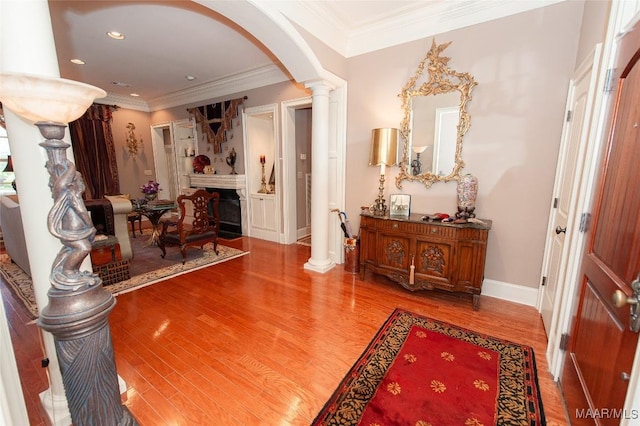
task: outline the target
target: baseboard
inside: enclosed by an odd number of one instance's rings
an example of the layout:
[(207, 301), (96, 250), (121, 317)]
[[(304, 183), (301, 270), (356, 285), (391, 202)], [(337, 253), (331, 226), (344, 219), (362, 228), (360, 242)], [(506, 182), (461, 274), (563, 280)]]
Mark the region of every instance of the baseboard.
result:
[(529, 306), (536, 307), (538, 296), (538, 289), (489, 279), (484, 279), (482, 287), (482, 295), (493, 297)]

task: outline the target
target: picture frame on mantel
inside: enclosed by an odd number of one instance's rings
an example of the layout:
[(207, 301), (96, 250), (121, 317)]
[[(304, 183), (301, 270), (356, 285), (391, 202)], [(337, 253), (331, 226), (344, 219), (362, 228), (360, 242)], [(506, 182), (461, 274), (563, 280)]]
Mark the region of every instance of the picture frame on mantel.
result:
[(411, 201), (411, 196), (407, 194), (390, 194), (390, 216), (397, 217), (409, 217), (410, 213)]

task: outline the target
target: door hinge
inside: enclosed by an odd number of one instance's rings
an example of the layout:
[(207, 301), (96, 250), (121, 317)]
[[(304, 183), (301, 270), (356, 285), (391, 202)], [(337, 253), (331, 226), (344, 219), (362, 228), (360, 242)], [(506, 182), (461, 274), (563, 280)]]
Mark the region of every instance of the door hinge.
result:
[(610, 92), (614, 90), (614, 81), (615, 69), (611, 68), (606, 71), (605, 83), (604, 86), (604, 91), (606, 92)]
[(579, 232), (586, 232), (589, 230), (591, 215), (590, 213), (584, 213), (581, 215), (581, 219), (579, 228)]
[(572, 112), (571, 110), (568, 110), (566, 116), (566, 122), (570, 122), (572, 118), (573, 113)]
[(553, 208), (557, 208), (558, 206), (559, 199), (556, 197), (555, 199), (554, 197), (553, 204)]
[(547, 278), (548, 277), (544, 276), (542, 277), (541, 286), (546, 286)]
[(567, 348), (569, 343), (569, 334), (565, 333), (564, 332), (561, 336), (559, 347), (560, 350), (565, 351), (566, 351)]

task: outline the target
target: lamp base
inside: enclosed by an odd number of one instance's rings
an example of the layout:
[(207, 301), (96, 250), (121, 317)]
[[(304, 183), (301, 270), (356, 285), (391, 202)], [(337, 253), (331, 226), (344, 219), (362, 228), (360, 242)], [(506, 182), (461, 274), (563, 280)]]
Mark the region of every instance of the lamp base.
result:
[(385, 216), (387, 213), (387, 208), (385, 204), (384, 206), (384, 200), (382, 200), (382, 204), (381, 205), (378, 201), (370, 207), (370, 211), (372, 212), (374, 216)]
[(380, 178), (379, 193), (375, 203), (370, 207), (370, 211), (376, 216), (382, 216), (386, 215), (388, 209), (385, 204), (384, 193), (384, 183), (385, 181), (384, 174), (380, 174)]

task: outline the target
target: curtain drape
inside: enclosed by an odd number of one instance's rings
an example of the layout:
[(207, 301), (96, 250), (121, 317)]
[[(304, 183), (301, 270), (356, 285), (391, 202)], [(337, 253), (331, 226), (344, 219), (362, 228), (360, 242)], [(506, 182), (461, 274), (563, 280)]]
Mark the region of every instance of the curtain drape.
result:
[(108, 105), (94, 104), (77, 120), (69, 123), (70, 135), (72, 143), (77, 170), (82, 174), (86, 186), (85, 199), (98, 199), (107, 195), (119, 193), (119, 179), (116, 158), (115, 146), (111, 128), (112, 112), (116, 107)]
[(232, 129), (233, 120), (238, 116), (238, 107), (242, 104), (246, 97), (201, 106), (187, 109), (187, 111), (195, 117), (196, 121), (201, 127), (201, 131), (208, 143), (213, 145), (213, 153), (218, 154), (222, 153), (222, 142), (226, 142), (226, 132)]

